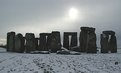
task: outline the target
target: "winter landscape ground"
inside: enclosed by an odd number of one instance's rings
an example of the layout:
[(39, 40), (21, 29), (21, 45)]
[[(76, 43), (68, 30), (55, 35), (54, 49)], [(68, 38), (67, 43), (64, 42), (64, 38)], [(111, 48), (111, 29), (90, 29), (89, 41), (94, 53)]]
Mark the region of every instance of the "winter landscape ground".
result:
[(94, 54), (86, 54), (76, 55), (61, 55), (53, 53), (49, 54), (28, 54), (14, 53), (10, 53), (6, 52), (6, 50), (2, 48), (0, 48), (0, 73), (121, 73), (121, 49), (118, 49), (118, 53), (100, 54), (102, 53)]

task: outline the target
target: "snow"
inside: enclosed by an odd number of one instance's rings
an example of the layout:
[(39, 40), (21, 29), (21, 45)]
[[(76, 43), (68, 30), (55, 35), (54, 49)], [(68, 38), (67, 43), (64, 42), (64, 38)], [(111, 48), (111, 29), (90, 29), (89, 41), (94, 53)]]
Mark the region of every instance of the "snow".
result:
[(118, 50), (118, 53), (100, 54), (102, 53), (94, 54), (89, 54), (73, 55), (62, 55), (53, 53), (49, 54), (30, 54), (12, 53), (6, 52), (6, 50), (2, 48), (0, 48), (0, 73), (121, 73), (121, 49)]

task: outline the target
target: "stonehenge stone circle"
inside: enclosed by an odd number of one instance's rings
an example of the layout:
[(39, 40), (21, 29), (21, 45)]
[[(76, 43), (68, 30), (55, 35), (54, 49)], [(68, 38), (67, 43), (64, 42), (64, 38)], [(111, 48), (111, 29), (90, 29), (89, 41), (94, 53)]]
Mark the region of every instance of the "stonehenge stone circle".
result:
[[(58, 31), (53, 31), (50, 33), (41, 33), (39, 34), (39, 38), (35, 37), (34, 33), (27, 33), (26, 32), (25, 37), (20, 33), (18, 33), (17, 36), (15, 32), (8, 32), (7, 35), (7, 51), (10, 52), (15, 52), (22, 53), (27, 52), (25, 53), (40, 52), (38, 53), (42, 52), (46, 52), (51, 53), (49, 52), (56, 53), (59, 51), (62, 51), (67, 49), (67, 50), (80, 52), (85, 53), (97, 53), (97, 49), (96, 40), (97, 40), (95, 32), (96, 29), (92, 27), (80, 27), (81, 31), (79, 37), (79, 47), (78, 45), (77, 32), (64, 32), (63, 41), (63, 48), (61, 44), (61, 39), (60, 32)], [(115, 32), (111, 30), (107, 30), (109, 31), (103, 31), (101, 35), (100, 36), (101, 53), (116, 53), (117, 51), (117, 39), (115, 35)]]

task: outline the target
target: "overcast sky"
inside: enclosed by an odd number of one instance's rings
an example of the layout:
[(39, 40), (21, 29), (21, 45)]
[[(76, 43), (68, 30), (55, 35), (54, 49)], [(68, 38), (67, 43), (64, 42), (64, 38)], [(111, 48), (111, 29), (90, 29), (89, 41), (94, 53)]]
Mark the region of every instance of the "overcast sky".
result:
[[(99, 41), (100, 36), (101, 32), (105, 30), (112, 30), (116, 32), (118, 47), (121, 47), (121, 30), (120, 32), (121, 26), (121, 0), (0, 0), (0, 44), (5, 42), (6, 37), (6, 33), (10, 31), (14, 31), (17, 33), (22, 33), (24, 36), (26, 32), (33, 32), (38, 38), (39, 33), (44, 32), (48, 32), (55, 31), (53, 30), (60, 31), (62, 34), (64, 31), (69, 32), (74, 31), (79, 33), (80, 31), (80, 27), (83, 26), (87, 26), (96, 28), (96, 32), (98, 40)], [(78, 11), (76, 19), (70, 19), (69, 16), (69, 11), (72, 8), (74, 8)], [(98, 41), (98, 45), (99, 43)]]

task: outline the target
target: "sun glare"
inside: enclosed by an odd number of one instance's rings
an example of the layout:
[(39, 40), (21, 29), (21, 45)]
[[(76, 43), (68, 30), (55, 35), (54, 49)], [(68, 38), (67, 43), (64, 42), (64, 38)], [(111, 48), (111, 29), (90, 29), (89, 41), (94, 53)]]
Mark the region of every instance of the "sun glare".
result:
[(78, 10), (75, 8), (70, 8), (69, 11), (69, 18), (74, 19), (76, 19), (78, 15)]

